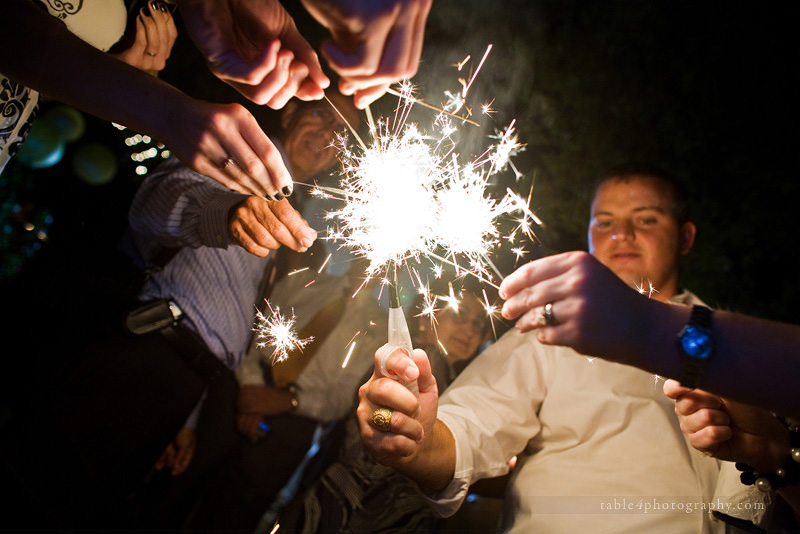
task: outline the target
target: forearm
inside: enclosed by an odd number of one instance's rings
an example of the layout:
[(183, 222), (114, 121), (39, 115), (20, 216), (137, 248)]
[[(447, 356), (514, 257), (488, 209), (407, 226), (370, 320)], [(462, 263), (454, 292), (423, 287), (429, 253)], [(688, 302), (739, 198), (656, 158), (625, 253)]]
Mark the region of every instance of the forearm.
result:
[(104, 119), (122, 124), (162, 140), (176, 102), (192, 100), (173, 87), (96, 49), (74, 35), (55, 19), (36, 7), (29, 0), (9, 0), (0, 18), (0, 50), (6, 51), (0, 56), (0, 71), (10, 78), (49, 96)]
[(230, 208), (245, 199), (244, 195), (221, 188), (217, 183), (192, 171), (175, 160), (164, 162), (141, 184), (132, 202), (129, 212), (129, 220), (131, 227), (139, 236), (146, 237), (165, 246), (185, 246), (194, 247), (207, 246), (225, 248), (228, 243), (228, 220)]
[(441, 491), (453, 480), (456, 463), (456, 449), (454, 437), (446, 425), (437, 419), (431, 436), (423, 440), (423, 444), (421, 448), (412, 459), (399, 462), (393, 466), (398, 471), (416, 483), (424, 491), (431, 494)]
[[(715, 345), (715, 352), (701, 378), (700, 387), (721, 396), (761, 407), (788, 417), (800, 417), (797, 390), (794, 381), (800, 367), (800, 327), (722, 311), (715, 311), (712, 320)], [(677, 334), (688, 320), (690, 311), (687, 307), (668, 305), (653, 302), (649, 311), (647, 332), (627, 350), (620, 350), (617, 357), (612, 356), (608, 359), (630, 364), (662, 376), (679, 378), (681, 358), (676, 345)]]

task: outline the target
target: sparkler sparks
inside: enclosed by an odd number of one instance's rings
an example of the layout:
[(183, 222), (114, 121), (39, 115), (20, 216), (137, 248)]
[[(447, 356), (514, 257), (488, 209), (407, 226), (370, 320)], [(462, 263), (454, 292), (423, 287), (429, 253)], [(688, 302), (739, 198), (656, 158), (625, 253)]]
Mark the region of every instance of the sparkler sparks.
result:
[(279, 307), (273, 309), (270, 303), (266, 301), (270, 312), (268, 316), (257, 309), (257, 322), (253, 329), (256, 333), (257, 340), (261, 340), (255, 345), (260, 348), (272, 347), (272, 364), (287, 360), (290, 352), (296, 349), (302, 350), (314, 337), (300, 339), (294, 331), (294, 326), (296, 319), (293, 313), (288, 319), (281, 315)]
[(329, 229), (327, 239), (337, 240), (368, 260), (367, 273), (370, 277), (388, 270), (389, 265), (400, 265), (412, 258), (418, 261), (424, 256), (454, 266), (458, 277), (469, 274), (494, 285), (490, 269), (499, 276), (488, 257), (500, 240), (498, 221), (502, 216), (521, 213), (516, 230), (533, 238), (532, 225), (541, 222), (528, 207), (528, 203), (508, 188), (504, 198), (496, 199), (487, 194), (490, 178), (511, 166), (519, 178), (520, 174), (510, 163), (510, 159), (525, 147), (517, 141), (513, 122), (502, 132), (491, 137), (496, 141), (474, 160), (461, 165), (452, 134), (455, 130), (450, 114), (441, 109), (434, 121), (435, 134), (422, 133), (416, 124), (406, 122), (410, 108), (416, 100), (411, 95), (411, 84), (402, 84), (394, 124), (387, 120), (371, 124), (373, 139), (369, 146), (359, 139), (359, 149), (349, 148), (344, 137), (340, 139), (340, 158), (344, 166), (340, 193), (345, 201), (344, 207), (327, 215), (336, 224)]

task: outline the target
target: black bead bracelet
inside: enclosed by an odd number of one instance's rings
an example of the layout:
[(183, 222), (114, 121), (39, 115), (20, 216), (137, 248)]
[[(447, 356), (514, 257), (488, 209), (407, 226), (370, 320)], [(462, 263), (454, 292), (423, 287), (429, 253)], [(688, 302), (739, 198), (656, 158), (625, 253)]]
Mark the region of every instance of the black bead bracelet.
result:
[(775, 490), (788, 485), (795, 485), (800, 483), (800, 430), (796, 424), (790, 424), (784, 420), (789, 428), (790, 434), (790, 453), (783, 466), (774, 472), (770, 473), (763, 473), (757, 472), (754, 468), (747, 464), (738, 462), (735, 465), (738, 470), (742, 472), (740, 479), (743, 484), (748, 485), (755, 485), (760, 491), (767, 492)]

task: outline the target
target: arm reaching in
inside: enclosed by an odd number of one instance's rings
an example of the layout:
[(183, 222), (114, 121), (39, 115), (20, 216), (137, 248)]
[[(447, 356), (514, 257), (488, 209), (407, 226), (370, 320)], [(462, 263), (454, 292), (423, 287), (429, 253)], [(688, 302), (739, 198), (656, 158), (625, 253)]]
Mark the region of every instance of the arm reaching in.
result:
[(433, 0), (302, 0), (305, 7), (316, 20), (330, 31), (332, 39), (323, 44), (322, 52), (331, 66), (342, 78), (339, 84), (340, 91), (346, 95), (354, 95), (355, 106), (362, 109), (383, 95), (391, 84), (416, 74), (423, 46), (425, 25)]
[[(383, 376), (380, 369), (380, 349), (375, 356), (375, 367), (373, 375), (359, 390), (359, 403), (357, 411), (362, 441), (365, 447), (378, 462), (393, 467), (429, 491), (440, 491), (452, 480), (455, 467), (455, 444), (448, 428), (436, 419), (438, 403), (438, 389), (427, 357), (422, 350), (416, 349), (410, 357), (405, 351), (397, 350), (390, 355), (386, 362), (386, 368), (397, 380)], [(392, 411), (388, 431), (379, 430), (372, 421), (374, 411), (380, 408), (387, 408)], [(403, 384), (418, 381), (419, 399)]]
[[(788, 429), (768, 411), (726, 399), (698, 389), (691, 390), (683, 387), (675, 380), (667, 380), (664, 385), (664, 393), (675, 401), (675, 412), (679, 416), (681, 429), (687, 436), (689, 443), (699, 451), (722, 460), (745, 463), (763, 473), (773, 473), (783, 466), (791, 447)], [(800, 488), (796, 485), (787, 485), (777, 491), (792, 508), (795, 514), (800, 514)]]
[(188, 167), (217, 181), (228, 188), (247, 194), (267, 195), (273, 199), (292, 192), (292, 180), (276, 147), (272, 144), (255, 119), (245, 108), (237, 104), (214, 104), (193, 99), (172, 86), (93, 47), (71, 33), (55, 19), (25, 0), (8, 0), (0, 4), (0, 49), (21, 51), (0, 57), (0, 72), (12, 79), (51, 97), (101, 118), (119, 123), (163, 142)]
[[(542, 343), (572, 347), (580, 353), (634, 366), (665, 377), (679, 377), (681, 360), (676, 344), (677, 335), (688, 320), (691, 308), (659, 302), (630, 288), (592, 256), (584, 252), (569, 252), (536, 260), (520, 267), (501, 282), (500, 295), (504, 300), (503, 318), (517, 320), (516, 327), (523, 332), (538, 329), (537, 337)], [(800, 417), (794, 378), (800, 371), (800, 327), (716, 310), (711, 321), (716, 349), (702, 377), (703, 388), (723, 397), (754, 405), (790, 417)], [(558, 324), (549, 326), (539, 324), (539, 316), (546, 303), (550, 303)]]
[(211, 71), (255, 103), (279, 109), (293, 96), (306, 100), (319, 100), (331, 82), (323, 72), (316, 53), (299, 32), (294, 21), (278, 0), (180, 0), (179, 4), (187, 30), (194, 43), (204, 56)]

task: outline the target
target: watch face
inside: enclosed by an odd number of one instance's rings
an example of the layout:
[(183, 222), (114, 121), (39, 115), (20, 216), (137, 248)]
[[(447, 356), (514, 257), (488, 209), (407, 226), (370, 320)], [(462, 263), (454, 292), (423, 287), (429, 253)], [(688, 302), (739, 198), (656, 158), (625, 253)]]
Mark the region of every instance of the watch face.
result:
[(712, 349), (712, 342), (709, 334), (704, 330), (693, 326), (687, 328), (680, 340), (681, 346), (685, 353), (692, 357), (700, 359), (705, 359), (710, 356)]

